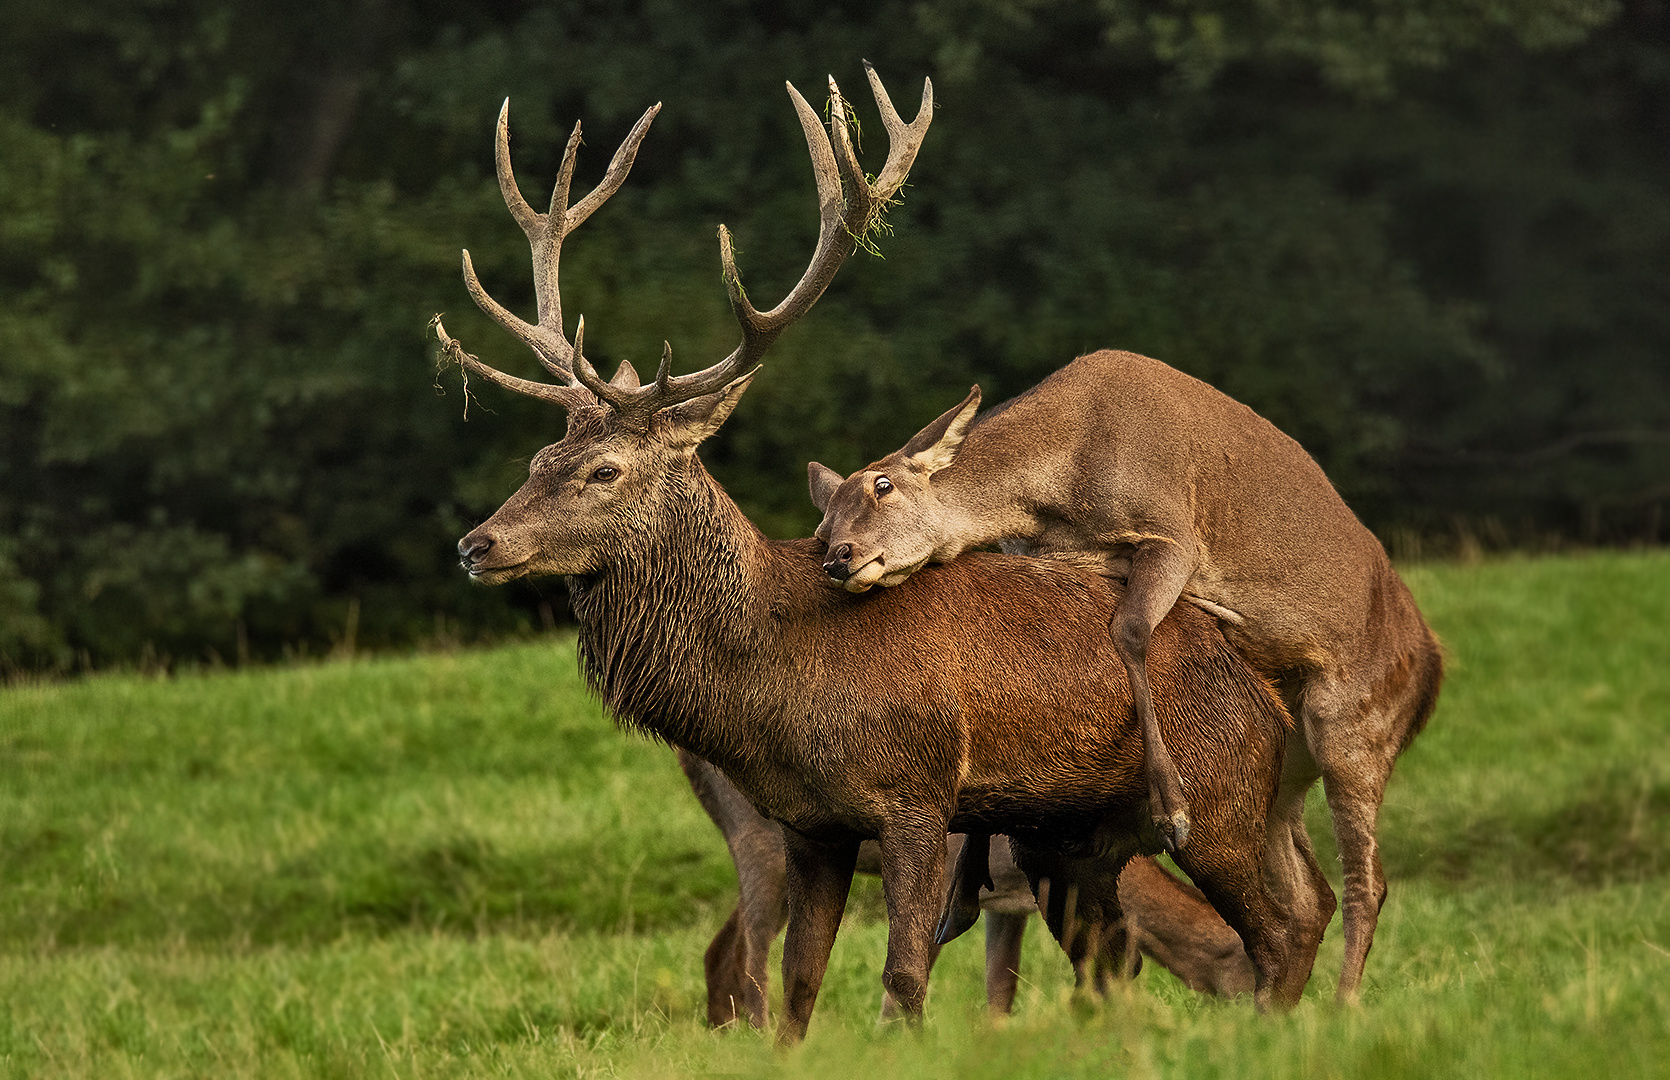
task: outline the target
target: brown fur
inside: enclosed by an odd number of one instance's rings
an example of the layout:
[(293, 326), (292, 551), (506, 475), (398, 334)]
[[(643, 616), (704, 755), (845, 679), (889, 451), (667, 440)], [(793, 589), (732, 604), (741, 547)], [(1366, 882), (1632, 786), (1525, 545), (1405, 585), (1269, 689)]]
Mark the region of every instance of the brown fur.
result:
[(486, 584), (539, 574), (568, 577), (586, 677), (621, 721), (712, 762), (760, 813), (782, 824), (789, 916), (784, 951), (784, 1041), (804, 1035), (864, 838), (878, 840), (890, 923), (884, 986), (908, 1017), (921, 1015), (940, 901), (948, 831), (1006, 832), (1028, 856), (1105, 859), (1110, 867), (1160, 843), (1150, 824), (1144, 755), (1163, 729), (1187, 773), (1186, 794), (1196, 808), (1195, 839), (1179, 862), (1247, 946), (1260, 1005), (1297, 998), (1320, 938), (1306, 935), (1267, 886), (1261, 836), (1277, 784), (1288, 717), (1275, 693), (1231, 650), (1208, 617), (1183, 609), (1156, 627), (1144, 671), (1153, 678), (1152, 739), (1113, 718), (1133, 716), (1133, 692), (1106, 632), (1121, 593), (1098, 560), (976, 557), (921, 575), (886, 593), (860, 598), (828, 588), (817, 541), (768, 542), (705, 472), (694, 451), (728, 418), (754, 374), (740, 372), (822, 292), (869, 217), (854, 223), (842, 215), (884, 204), (902, 182), (933, 111), (927, 86), (917, 121), (905, 126), (868, 72), (890, 141), (889, 159), (872, 183), (855, 160), (835, 87), (827, 137), (803, 99), (793, 96), (815, 165), (823, 217), (818, 248), (803, 279), (772, 312), (756, 312), (743, 293), (722, 231), (722, 264), (744, 338), (730, 357), (692, 375), (670, 376), (670, 347), (649, 384), (626, 364), (605, 384), (583, 357), (583, 325), (567, 340), (555, 284), (562, 240), (619, 185), (655, 110), (639, 121), (596, 191), (571, 208), (566, 197), (579, 131), (571, 138), (549, 212), (537, 215), (520, 197), (510, 166), (506, 116), (502, 112), (496, 148), (501, 189), (533, 252), (539, 323), (529, 326), (487, 297), (465, 259), (466, 281), (479, 306), (532, 348), (559, 385), (522, 381), (483, 365), (435, 323), (445, 354), (481, 377), (568, 409), (568, 435), (533, 458), (527, 483), (458, 547), (464, 567)]
[[(1150, 858), (1138, 856), (1128, 861), (1115, 886), (1123, 923), (1107, 926), (1089, 923), (1090, 912), (1082, 909), (1068, 951), (1079, 984), (1102, 991), (1110, 978), (1135, 976), (1145, 954), (1201, 993), (1230, 996), (1253, 991), (1254, 976), (1240, 939), (1194, 888), (1177, 880)], [(765, 1027), (768, 1011), (767, 953), (788, 918), (786, 875), (781, 827), (760, 815), (718, 769), (681, 749), (677, 757), (700, 801), (725, 838), (738, 874), (739, 893), (736, 907), (709, 946), (704, 957), (708, 1022), (717, 1027), (742, 1022)], [(991, 885), (979, 891), (978, 903), (986, 919), (988, 1009), (997, 1014), (1009, 1013), (1016, 993), (1022, 938), (1027, 918), (1037, 908), (1029, 880), (1013, 861), (1007, 838), (993, 837), (988, 856)], [(861, 845), (856, 867), (859, 873), (880, 874), (880, 853), (873, 841)], [(951, 833), (947, 839), (948, 870), (962, 853), (965, 836)], [(895, 1011), (890, 997), (883, 1005), (884, 1016)]]
[(814, 464), (811, 485), (825, 517), (818, 531), (832, 552), (829, 573), (854, 590), (902, 582), (917, 568), (993, 542), (1024, 551), (1097, 550), (1130, 585), (1109, 630), (1133, 686), (1157, 820), (1176, 823), (1175, 841), (1186, 838), (1188, 806), (1163, 736), (1148, 724), (1144, 686), (1153, 671), (1147, 636), (1180, 597), (1218, 617), (1225, 637), (1254, 667), (1279, 686), (1303, 736), (1289, 740), (1282, 784), (1267, 836), (1268, 857), (1290, 902), (1313, 932), (1320, 933), (1333, 909), (1310, 901), (1327, 888), (1302, 825), (1304, 793), (1319, 775), (1324, 783), (1344, 867), (1345, 954), (1338, 990), (1342, 1000), (1355, 998), (1386, 887), (1374, 839), (1377, 815), (1395, 758), (1421, 730), (1435, 703), (1443, 669), (1438, 644), (1377, 540), (1351, 513), (1320, 469), (1299, 445), (1244, 405), (1160, 362), (1130, 353), (1100, 352), (1077, 359), (1025, 394), (974, 422), (979, 388), (897, 451), (844, 479)]
[[(568, 575), (586, 676), (622, 722), (701, 756), (722, 770), (757, 809), (784, 825), (790, 916), (784, 963), (786, 1040), (804, 1033), (840, 915), (861, 839), (879, 839), (891, 922), (884, 986), (909, 1016), (921, 1014), (948, 831), (1006, 832), (1027, 850), (1114, 860), (1159, 848), (1147, 822), (1141, 745), (1131, 721), (1130, 696), (1105, 629), (1120, 591), (1097, 560), (976, 555), (917, 576), (899, 588), (859, 597), (827, 587), (817, 541), (768, 542), (743, 516), (694, 457), (695, 444), (718, 427), (747, 386), (747, 377), (659, 422), (647, 437), (613, 428), (601, 407), (575, 415), (568, 438), (535, 456), (528, 484), (459, 545), (472, 574), (491, 582), (539, 572)], [(1178, 860), (1248, 946), (1260, 1005), (1297, 999), (1318, 939), (1297, 931), (1264, 882), (1261, 842), (1289, 720), (1278, 698), (1225, 643), (1209, 616), (1184, 607), (1160, 624), (1148, 657), (1159, 721), (1187, 769), (1189, 796), (1197, 808), (1196, 840)]]

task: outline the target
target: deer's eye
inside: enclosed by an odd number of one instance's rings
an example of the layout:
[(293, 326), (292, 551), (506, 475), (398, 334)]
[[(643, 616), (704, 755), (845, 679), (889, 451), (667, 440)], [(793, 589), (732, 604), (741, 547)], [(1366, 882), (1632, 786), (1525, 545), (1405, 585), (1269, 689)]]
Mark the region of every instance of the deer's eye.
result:
[(889, 479), (885, 476), (879, 476), (874, 483), (874, 493), (879, 497), (893, 490), (893, 486)]
[(619, 470), (613, 466), (604, 465), (595, 469), (591, 475), (590, 480), (597, 482), (609, 482), (617, 478), (619, 474)]

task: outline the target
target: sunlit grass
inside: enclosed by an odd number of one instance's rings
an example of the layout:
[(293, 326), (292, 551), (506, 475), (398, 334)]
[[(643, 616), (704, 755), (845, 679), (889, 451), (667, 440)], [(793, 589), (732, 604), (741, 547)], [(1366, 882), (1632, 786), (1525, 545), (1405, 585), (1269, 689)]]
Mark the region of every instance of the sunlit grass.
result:
[[(1015, 1017), (999, 1025), (983, 1018), (979, 935), (955, 942), (941, 958), (923, 1031), (875, 1030), (885, 931), (877, 882), (860, 881), (806, 1046), (783, 1054), (753, 1032), (717, 1034), (704, 1028), (701, 953), (735, 896), (727, 855), (666, 748), (616, 732), (579, 685), (571, 645), (558, 640), (495, 651), (152, 680), (122, 676), (0, 691), (0, 1075), (18, 1076), (362, 1076), (837, 1075), (1305, 1077), (1664, 1076), (1670, 1045), (1670, 556), (1653, 553), (1413, 567), (1407, 577), (1448, 648), (1450, 676), (1433, 724), (1401, 762), (1383, 817), (1384, 856), (1392, 884), (1358, 1010), (1330, 1004), (1340, 949), (1336, 923), (1302, 1005), (1289, 1016), (1257, 1017), (1246, 1003), (1201, 1000), (1156, 968), (1103, 1004), (1073, 998), (1067, 965), (1034, 923)], [(1332, 870), (1325, 814), (1313, 804), (1312, 829)]]

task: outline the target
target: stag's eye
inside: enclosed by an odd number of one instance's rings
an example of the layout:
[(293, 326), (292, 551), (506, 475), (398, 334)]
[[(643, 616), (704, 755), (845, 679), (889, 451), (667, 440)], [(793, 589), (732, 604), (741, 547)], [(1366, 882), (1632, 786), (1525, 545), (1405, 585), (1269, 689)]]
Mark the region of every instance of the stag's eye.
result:
[(617, 478), (619, 474), (619, 470), (615, 467), (604, 465), (595, 469), (591, 475), (591, 480), (597, 482), (609, 482)]
[(880, 476), (875, 480), (874, 487), (875, 495), (879, 497), (884, 495), (893, 490), (893, 486), (889, 479), (885, 476)]

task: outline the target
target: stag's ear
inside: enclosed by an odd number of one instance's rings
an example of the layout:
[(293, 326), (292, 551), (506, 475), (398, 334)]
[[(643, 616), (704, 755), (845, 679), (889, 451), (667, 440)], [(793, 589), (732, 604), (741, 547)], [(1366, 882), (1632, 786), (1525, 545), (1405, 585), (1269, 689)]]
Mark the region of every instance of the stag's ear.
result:
[(981, 400), (981, 390), (976, 384), (961, 404), (946, 412), (915, 435), (900, 451), (900, 455), (931, 474), (944, 468), (952, 462), (979, 408)]
[(628, 361), (623, 359), (616, 372), (610, 381), (610, 385), (630, 389), (638, 388), (641, 384), (640, 378), (633, 365)]
[(693, 448), (716, 432), (729, 416), (759, 370), (757, 365), (753, 370), (735, 379), (720, 390), (662, 411), (656, 418), (657, 426), (666, 425), (667, 439), (672, 445), (682, 448)]
[(811, 499), (817, 509), (824, 513), (833, 495), (845, 479), (837, 472), (815, 461), (808, 464), (808, 476)]

